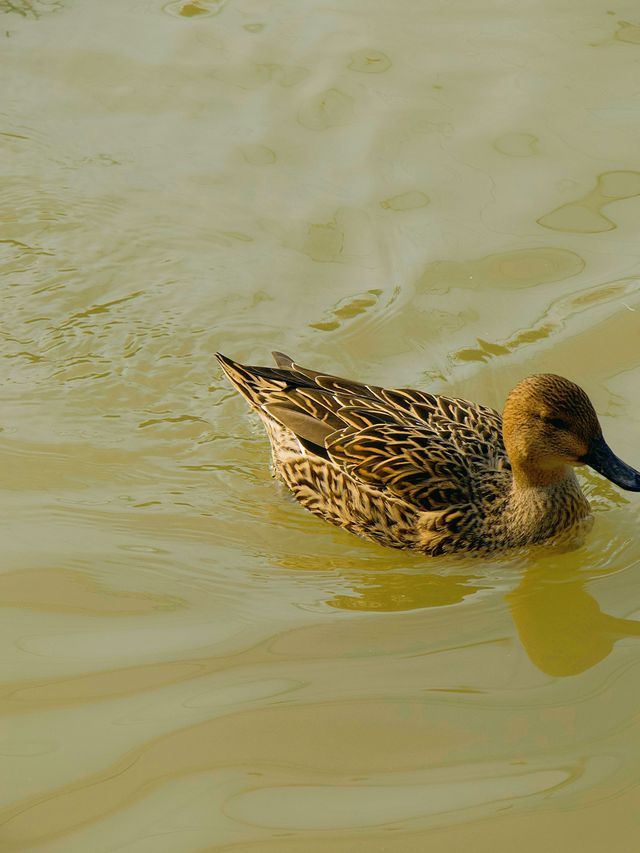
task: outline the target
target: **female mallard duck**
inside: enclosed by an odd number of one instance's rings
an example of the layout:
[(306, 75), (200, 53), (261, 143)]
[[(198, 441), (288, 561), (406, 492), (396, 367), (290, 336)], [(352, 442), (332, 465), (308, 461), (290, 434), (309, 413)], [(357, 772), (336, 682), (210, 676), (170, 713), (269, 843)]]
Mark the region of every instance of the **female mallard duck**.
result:
[(519, 383), (508, 396), (502, 417), (490, 408), (463, 400), (406, 389), (394, 390), (355, 382), (303, 368), (281, 353), (274, 353), (277, 368), (246, 366), (217, 355), (232, 384), (261, 416), (271, 442), (274, 470), (305, 508), (334, 524), (382, 544), (436, 555), (458, 551), (494, 551), (543, 542), (586, 522), (591, 512), (572, 468), (585, 463), (624, 489), (640, 492), (640, 473), (619, 460), (605, 443), (595, 410), (585, 392), (571, 381), (552, 374), (533, 375)]

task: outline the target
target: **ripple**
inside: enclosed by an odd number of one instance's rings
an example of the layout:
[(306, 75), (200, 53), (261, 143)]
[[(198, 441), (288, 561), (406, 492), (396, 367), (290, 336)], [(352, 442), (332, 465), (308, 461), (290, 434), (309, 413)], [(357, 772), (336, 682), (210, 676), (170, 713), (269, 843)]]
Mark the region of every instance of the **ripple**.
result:
[(539, 139), (534, 134), (512, 132), (504, 134), (496, 139), (493, 144), (495, 149), (501, 153), (511, 157), (528, 157), (535, 156), (538, 152)]
[(602, 173), (598, 178), (595, 188), (579, 199), (554, 209), (537, 220), (540, 225), (551, 230), (572, 233), (601, 233), (617, 228), (617, 224), (602, 213), (602, 208), (615, 201), (634, 197), (640, 195), (640, 172), (625, 170)]
[(571, 776), (566, 770), (533, 770), (523, 773), (514, 772), (514, 768), (505, 766), (501, 775), (484, 776), (480, 779), (437, 783), (420, 781), (419, 777), (406, 784), (389, 785), (387, 780), (369, 780), (363, 785), (346, 785), (290, 787), (265, 787), (236, 795), (227, 802), (226, 813), (242, 823), (272, 828), (314, 830), (353, 829), (401, 823), (439, 814), (460, 812), (482, 806), (485, 812), (507, 807), (519, 798), (552, 791), (565, 783)]
[(413, 190), (391, 197), (379, 203), (382, 208), (397, 211), (402, 211), (411, 210), (424, 207), (430, 203), (430, 199), (424, 192)]
[(277, 158), (275, 152), (269, 147), (257, 144), (248, 144), (240, 146), (240, 150), (246, 162), (255, 165), (269, 165), (275, 163)]
[(585, 261), (576, 253), (565, 248), (542, 247), (531, 249), (522, 249), (492, 254), (480, 258), (467, 261), (435, 261), (428, 265), (416, 283), (421, 291), (433, 291), (444, 287), (475, 288), (503, 288), (514, 289), (527, 288), (546, 283), (563, 281), (581, 273), (585, 266)]
[(13, 13), (23, 17), (37, 19), (44, 15), (52, 14), (64, 8), (64, 3), (60, 0), (0, 0), (0, 12), (7, 14)]
[(10, 572), (0, 575), (0, 597), (4, 607), (11, 607), (54, 612), (81, 613), (103, 616), (146, 614), (161, 610), (173, 610), (186, 607), (186, 601), (174, 596), (164, 596), (111, 589), (95, 581), (83, 573), (71, 570), (35, 570)]
[(381, 51), (373, 49), (363, 49), (353, 53), (347, 68), (362, 73), (372, 74), (383, 73), (389, 69), (392, 65), (391, 61), (387, 55)]
[(297, 223), (283, 234), (283, 241), (287, 247), (306, 255), (315, 263), (362, 264), (375, 267), (375, 237), (370, 216), (359, 208), (338, 208), (328, 222)]
[(317, 329), (321, 331), (333, 331), (340, 328), (343, 323), (365, 314), (378, 304), (382, 291), (375, 289), (343, 298), (334, 308), (326, 312), (325, 319), (309, 324), (311, 328)]
[(354, 117), (354, 98), (335, 88), (332, 88), (318, 94), (301, 107), (298, 113), (298, 120), (301, 125), (310, 130), (321, 131), (336, 127), (342, 127), (351, 123)]
[(592, 323), (596, 324), (596, 315), (600, 314), (603, 307), (607, 306), (613, 315), (626, 305), (625, 300), (631, 299), (637, 295), (640, 289), (640, 279), (624, 279), (616, 282), (608, 282), (575, 292), (552, 302), (535, 324), (527, 328), (519, 330), (509, 337), (499, 342), (493, 342), (477, 339), (477, 345), (473, 347), (465, 347), (453, 352), (452, 358), (461, 362), (486, 362), (493, 358), (507, 356), (524, 348), (535, 345), (564, 333), (580, 318), (581, 323), (588, 323), (588, 317), (580, 316), (590, 312), (593, 317)]
[(622, 42), (636, 45), (640, 44), (640, 25), (631, 23), (626, 21), (618, 21), (618, 30), (614, 33), (614, 38)]
[(219, 14), (227, 4), (228, 0), (177, 0), (177, 2), (171, 2), (164, 6), (164, 11), (168, 14), (175, 17), (189, 18), (206, 17), (213, 16)]
[(489, 588), (489, 584), (482, 581), (481, 577), (461, 574), (452, 576), (422, 572), (417, 576), (412, 573), (387, 571), (375, 574), (364, 572), (360, 575), (349, 578), (351, 587), (349, 594), (334, 595), (326, 601), (330, 606), (338, 609), (362, 612), (400, 612), (418, 609), (449, 606), (460, 603), (480, 590)]

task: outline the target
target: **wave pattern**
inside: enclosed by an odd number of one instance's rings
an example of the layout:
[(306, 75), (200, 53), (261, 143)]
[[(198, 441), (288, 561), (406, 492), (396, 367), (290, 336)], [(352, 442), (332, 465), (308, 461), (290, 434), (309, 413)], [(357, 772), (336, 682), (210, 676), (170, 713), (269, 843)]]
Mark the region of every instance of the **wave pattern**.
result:
[(515, 16), (503, 2), (451, 4), (349, 0), (339, 4), (184, 0), (168, 3), (78, 2), (0, 2), (4, 27), (0, 151), (5, 170), (0, 231), (0, 453), (3, 563), (0, 572), (6, 674), (0, 687), (0, 755), (9, 785), (0, 798), (0, 833), (5, 851), (173, 853), (474, 850), (554, 850), (576, 837), (585, 853), (632, 849), (636, 838), (640, 637), (638, 502), (592, 473), (583, 483), (596, 510), (595, 528), (578, 550), (539, 548), (502, 559), (425, 559), (365, 543), (306, 514), (271, 479), (264, 433), (212, 364), (215, 350), (259, 364), (273, 348), (292, 352), (300, 362), (367, 381), (442, 390), (497, 406), (524, 373), (565, 373), (589, 390), (613, 447), (636, 464), (638, 427), (637, 84), (628, 70), (639, 28), (600, 4), (529, 5)]

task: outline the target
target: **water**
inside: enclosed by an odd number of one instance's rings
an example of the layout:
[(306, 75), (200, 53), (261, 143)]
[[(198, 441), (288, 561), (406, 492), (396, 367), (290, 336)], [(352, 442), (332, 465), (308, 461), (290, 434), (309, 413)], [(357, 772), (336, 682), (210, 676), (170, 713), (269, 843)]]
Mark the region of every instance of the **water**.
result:
[(509, 388), (526, 373), (550, 370), (569, 376), (589, 390), (614, 450), (638, 466), (640, 160), (637, 151), (637, 77), (640, 23), (632, 3), (414, 2), (155, 2), (0, 1), (3, 49), (0, 363), (3, 647), (1, 840), (6, 851), (155, 853), (381, 851), (632, 850), (638, 837), (639, 502), (592, 473), (584, 481), (598, 514), (587, 543), (568, 554), (541, 550), (513, 558), (427, 560), (360, 541), (307, 515), (270, 479), (266, 438), (214, 364), (213, 351), (260, 363), (274, 347), (294, 354), (301, 363), (380, 383), (443, 390), (499, 406)]

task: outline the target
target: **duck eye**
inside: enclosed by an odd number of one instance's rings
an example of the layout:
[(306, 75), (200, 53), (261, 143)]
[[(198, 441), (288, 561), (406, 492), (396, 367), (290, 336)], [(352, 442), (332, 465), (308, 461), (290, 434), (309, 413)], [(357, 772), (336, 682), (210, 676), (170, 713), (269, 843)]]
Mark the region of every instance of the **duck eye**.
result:
[(567, 423), (564, 419), (560, 418), (556, 418), (550, 417), (552, 418), (545, 418), (545, 422), (554, 427), (560, 430), (565, 430), (569, 428)]

